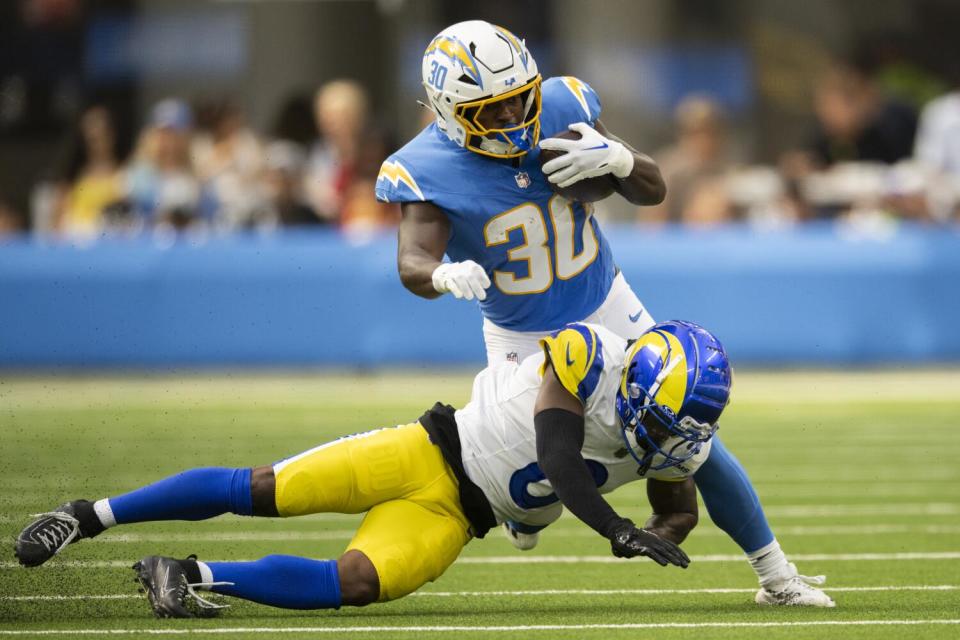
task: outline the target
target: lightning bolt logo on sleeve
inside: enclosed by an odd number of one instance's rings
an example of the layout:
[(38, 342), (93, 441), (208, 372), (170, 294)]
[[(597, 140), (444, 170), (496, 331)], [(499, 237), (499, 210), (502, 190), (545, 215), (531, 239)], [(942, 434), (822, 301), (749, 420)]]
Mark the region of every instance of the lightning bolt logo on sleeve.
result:
[(392, 184), (394, 188), (398, 188), (400, 184), (404, 184), (408, 188), (421, 200), (426, 200), (419, 186), (404, 166), (398, 161), (385, 161), (382, 165), (377, 178), (377, 183), (383, 180)]
[(592, 91), (590, 87), (576, 77), (566, 76), (562, 78), (564, 84), (570, 91), (578, 101), (586, 116), (587, 121), (593, 119), (586, 97), (586, 92)]

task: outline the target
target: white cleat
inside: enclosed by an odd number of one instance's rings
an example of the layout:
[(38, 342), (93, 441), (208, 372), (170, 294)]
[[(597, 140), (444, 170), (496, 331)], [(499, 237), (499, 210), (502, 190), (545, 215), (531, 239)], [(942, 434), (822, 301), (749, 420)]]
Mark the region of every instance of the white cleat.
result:
[(539, 540), (539, 532), (531, 533), (522, 533), (511, 526), (509, 522), (503, 522), (502, 529), (505, 536), (516, 549), (523, 551), (531, 550), (536, 546)]
[(758, 591), (755, 597), (756, 604), (768, 606), (789, 606), (836, 607), (835, 601), (817, 586), (825, 584), (826, 576), (807, 576), (799, 575), (794, 564), (790, 563), (779, 579), (770, 582)]

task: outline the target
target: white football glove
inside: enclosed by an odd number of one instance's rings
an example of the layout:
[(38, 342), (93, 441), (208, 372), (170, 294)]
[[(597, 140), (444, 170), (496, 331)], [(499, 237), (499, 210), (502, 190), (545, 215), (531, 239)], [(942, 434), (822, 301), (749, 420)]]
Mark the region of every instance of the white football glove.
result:
[(461, 262), (443, 263), (432, 272), (432, 280), (435, 290), (441, 293), (452, 293), (456, 298), (486, 300), (486, 289), (490, 286), (491, 282), (484, 269), (474, 261), (468, 260)]
[(546, 138), (540, 142), (539, 148), (567, 152), (562, 155), (544, 164), (542, 170), (550, 182), (564, 188), (584, 179), (610, 174), (618, 178), (625, 178), (632, 172), (634, 164), (634, 154), (620, 142), (606, 138), (585, 122), (570, 124), (568, 128), (581, 134), (580, 140), (570, 140), (559, 138)]

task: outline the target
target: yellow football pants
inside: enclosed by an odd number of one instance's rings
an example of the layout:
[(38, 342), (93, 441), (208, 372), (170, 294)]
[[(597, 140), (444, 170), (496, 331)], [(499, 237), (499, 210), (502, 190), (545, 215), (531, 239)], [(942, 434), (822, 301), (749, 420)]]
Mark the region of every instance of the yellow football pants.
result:
[(347, 550), (356, 549), (368, 557), (376, 569), (380, 583), (379, 601), (392, 600), (411, 593), (427, 582), (435, 580), (453, 563), (470, 538), (469, 523), (460, 506), (457, 480), (438, 448), (431, 443), (426, 432), (418, 422), (346, 437), (310, 450), (275, 464), (276, 503), (279, 514), (284, 517), (326, 512), (367, 513)]

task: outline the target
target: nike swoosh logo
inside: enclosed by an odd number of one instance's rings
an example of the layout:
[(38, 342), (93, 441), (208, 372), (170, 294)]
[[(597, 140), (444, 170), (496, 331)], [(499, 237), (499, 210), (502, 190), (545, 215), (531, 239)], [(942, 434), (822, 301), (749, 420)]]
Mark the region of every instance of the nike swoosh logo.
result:
[(596, 150), (608, 148), (608, 144), (606, 143), (601, 143), (603, 144), (596, 146), (587, 148), (584, 150)]
[(643, 315), (644, 311), (642, 308), (640, 311), (635, 314), (632, 314), (628, 316), (630, 321), (635, 324), (640, 318)]
[(570, 344), (568, 344), (566, 350), (566, 362), (567, 366), (571, 366), (574, 364), (575, 360), (570, 358)]

